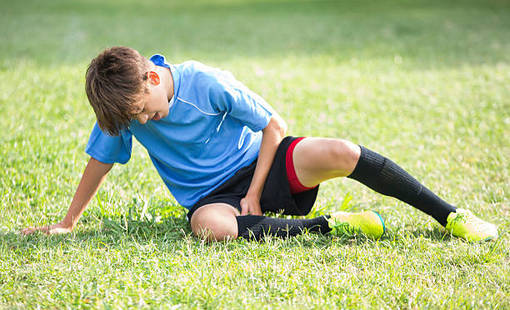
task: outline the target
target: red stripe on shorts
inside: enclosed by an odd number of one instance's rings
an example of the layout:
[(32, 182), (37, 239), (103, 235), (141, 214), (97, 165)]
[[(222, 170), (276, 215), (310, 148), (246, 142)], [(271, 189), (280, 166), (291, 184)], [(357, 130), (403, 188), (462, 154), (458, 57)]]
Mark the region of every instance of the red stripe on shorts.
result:
[(289, 182), (291, 194), (295, 194), (306, 191), (312, 189), (316, 187), (306, 187), (298, 180), (293, 161), (293, 154), (295, 146), (302, 140), (306, 137), (300, 137), (291, 142), (291, 143), (287, 150), (286, 155), (286, 167), (287, 177)]

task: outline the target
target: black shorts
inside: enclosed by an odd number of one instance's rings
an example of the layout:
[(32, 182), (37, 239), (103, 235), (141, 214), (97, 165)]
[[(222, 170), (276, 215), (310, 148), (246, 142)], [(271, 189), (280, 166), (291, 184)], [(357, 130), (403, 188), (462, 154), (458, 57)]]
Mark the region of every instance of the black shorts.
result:
[[(265, 183), (260, 201), (261, 208), (263, 213), (268, 212), (282, 213), (288, 215), (305, 215), (309, 213), (315, 202), (318, 192), (319, 186), (313, 188), (309, 190), (295, 194), (291, 194), (286, 167), (286, 154), (290, 144), (297, 138), (289, 136), (284, 138), (277, 149), (273, 163), (271, 167)], [(246, 195), (252, 179), (256, 166), (257, 160), (256, 160), (248, 166), (240, 169), (229, 179), (209, 194), (201, 199), (191, 207), (187, 215), (189, 221), (196, 210), (205, 205), (215, 203), (226, 203), (236, 208), (241, 212), (241, 207), (240, 202)]]

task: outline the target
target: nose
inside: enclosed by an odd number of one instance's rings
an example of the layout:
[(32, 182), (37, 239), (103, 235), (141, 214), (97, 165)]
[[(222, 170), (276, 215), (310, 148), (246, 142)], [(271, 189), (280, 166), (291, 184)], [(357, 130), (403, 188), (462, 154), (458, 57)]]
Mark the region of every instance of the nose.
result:
[(145, 114), (140, 114), (138, 117), (138, 119), (139, 123), (143, 125), (144, 124), (148, 121), (148, 115), (144, 113)]

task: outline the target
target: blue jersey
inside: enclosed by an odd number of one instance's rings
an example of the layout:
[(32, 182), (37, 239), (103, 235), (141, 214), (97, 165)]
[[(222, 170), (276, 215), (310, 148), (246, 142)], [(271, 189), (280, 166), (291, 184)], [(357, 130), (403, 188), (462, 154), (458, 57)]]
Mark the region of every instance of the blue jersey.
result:
[(144, 126), (136, 120), (131, 121), (129, 127), (122, 130), (119, 136), (111, 136), (101, 131), (97, 123), (92, 130), (86, 149), (87, 154), (103, 163), (127, 163), (131, 156), (133, 134), (146, 149), (156, 169), (166, 185), (179, 204), (189, 209), (194, 204), (231, 177), (241, 168), (249, 165), (257, 158), (261, 143), (262, 135), (261, 130), (267, 126), (272, 115), (272, 109), (263, 99), (234, 78), (231, 73), (210, 67), (195, 61), (190, 61), (177, 65), (168, 65), (162, 55), (153, 55), (150, 60), (155, 64), (170, 69), (174, 83), (174, 94), (169, 104), (169, 115), (159, 121), (149, 120)]

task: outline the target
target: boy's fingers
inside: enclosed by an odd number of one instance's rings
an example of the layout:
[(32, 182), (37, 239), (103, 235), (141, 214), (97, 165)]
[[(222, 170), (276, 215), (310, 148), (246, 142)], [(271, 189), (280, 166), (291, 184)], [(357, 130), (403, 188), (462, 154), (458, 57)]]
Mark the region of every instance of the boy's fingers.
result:
[(37, 228), (31, 227), (27, 227), (29, 228), (22, 229), (21, 232), (24, 235), (29, 235), (33, 233), (36, 229)]
[(34, 233), (38, 231), (45, 234), (49, 235), (56, 234), (61, 234), (68, 233), (72, 231), (72, 228), (64, 227), (63, 227), (58, 224), (54, 225), (50, 225), (38, 227), (30, 227), (19, 230), (21, 234), (26, 236)]
[(49, 227), (47, 226), (43, 226), (45, 227), (29, 227), (21, 230), (21, 233), (26, 236), (34, 233), (37, 231), (39, 231), (43, 232), (47, 234), (49, 234)]

